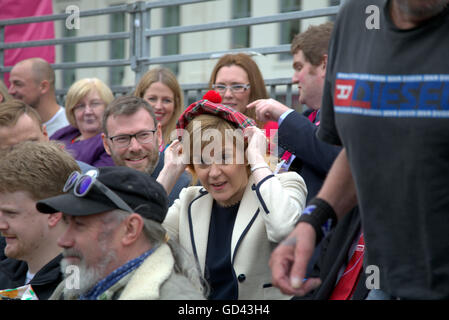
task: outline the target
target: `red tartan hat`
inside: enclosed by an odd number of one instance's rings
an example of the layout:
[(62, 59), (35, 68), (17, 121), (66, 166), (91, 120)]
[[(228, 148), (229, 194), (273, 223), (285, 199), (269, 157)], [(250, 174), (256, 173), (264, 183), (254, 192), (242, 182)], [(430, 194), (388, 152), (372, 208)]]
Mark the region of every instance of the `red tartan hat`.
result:
[(191, 121), (196, 117), (202, 114), (209, 114), (217, 116), (237, 125), (239, 128), (243, 129), (250, 126), (256, 126), (256, 122), (250, 118), (232, 108), (222, 104), (212, 102), (206, 99), (203, 99), (193, 103), (188, 107), (184, 111), (179, 118), (176, 125), (178, 135), (178, 139), (182, 137), (182, 131), (188, 124)]

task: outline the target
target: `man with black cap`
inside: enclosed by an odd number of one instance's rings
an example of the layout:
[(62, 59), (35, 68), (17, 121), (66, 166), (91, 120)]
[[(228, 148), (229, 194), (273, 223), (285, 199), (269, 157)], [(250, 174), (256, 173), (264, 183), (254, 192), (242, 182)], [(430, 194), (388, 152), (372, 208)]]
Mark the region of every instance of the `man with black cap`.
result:
[(39, 201), (36, 206), (39, 211), (45, 213), (62, 212), (69, 228), (58, 240), (58, 245), (63, 248), (62, 272), (66, 273), (65, 279), (57, 288), (50, 299), (75, 299), (98, 300), (129, 299), (135, 300), (172, 299), (204, 299), (202, 283), (199, 274), (191, 272), (196, 270), (188, 255), (178, 245), (168, 238), (165, 229), (160, 225), (166, 216), (168, 200), (163, 187), (147, 174), (127, 167), (104, 167), (81, 174), (74, 172), (68, 179), (64, 189), (65, 194)]

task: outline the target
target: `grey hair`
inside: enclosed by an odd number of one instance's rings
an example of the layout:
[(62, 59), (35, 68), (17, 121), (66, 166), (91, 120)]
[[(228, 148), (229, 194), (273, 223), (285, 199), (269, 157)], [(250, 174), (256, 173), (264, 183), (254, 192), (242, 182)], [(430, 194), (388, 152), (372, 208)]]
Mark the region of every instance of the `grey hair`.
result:
[[(170, 248), (175, 261), (174, 269), (175, 273), (183, 275), (197, 288), (207, 297), (209, 293), (209, 286), (206, 280), (201, 274), (200, 270), (191, 254), (176, 241), (168, 237), (168, 234), (164, 227), (158, 222), (142, 217), (144, 222), (143, 233), (152, 247), (156, 247), (166, 242)], [(111, 211), (109, 217), (113, 217), (117, 223), (123, 222), (131, 213), (118, 209), (115, 210)]]

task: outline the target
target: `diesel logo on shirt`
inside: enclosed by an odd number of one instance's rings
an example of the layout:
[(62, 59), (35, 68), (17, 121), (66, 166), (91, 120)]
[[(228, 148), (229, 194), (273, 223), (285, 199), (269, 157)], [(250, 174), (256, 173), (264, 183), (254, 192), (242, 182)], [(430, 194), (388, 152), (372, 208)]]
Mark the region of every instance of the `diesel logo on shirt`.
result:
[(419, 117), (449, 118), (449, 75), (397, 75), (389, 76), (368, 74), (338, 73), (335, 85), (334, 98), (334, 104), (336, 112), (343, 113), (349, 113), (373, 116)]

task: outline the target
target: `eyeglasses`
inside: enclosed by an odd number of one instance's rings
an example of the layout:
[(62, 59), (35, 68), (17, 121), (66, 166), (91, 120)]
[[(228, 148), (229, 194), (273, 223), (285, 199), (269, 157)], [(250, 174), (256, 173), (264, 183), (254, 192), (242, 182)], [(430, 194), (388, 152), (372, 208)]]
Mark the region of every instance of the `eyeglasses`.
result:
[(250, 84), (236, 84), (228, 86), (221, 84), (215, 84), (211, 86), (215, 89), (221, 94), (224, 94), (228, 88), (229, 89), (230, 89), (232, 93), (242, 93), (248, 89), (249, 87), (250, 89)]
[(140, 144), (144, 144), (149, 143), (153, 140), (154, 134), (157, 130), (155, 129), (153, 130), (147, 130), (139, 132), (135, 134), (125, 134), (114, 136), (109, 138), (112, 142), (112, 143), (118, 147), (123, 148), (129, 146), (130, 143), (132, 138), (134, 137)]
[(92, 101), (87, 104), (82, 103), (80, 104), (75, 105), (73, 108), (74, 111), (83, 111), (85, 110), (87, 105), (92, 109), (94, 109), (105, 104), (104, 102), (95, 100), (93, 101)]
[(82, 197), (86, 196), (94, 185), (118, 207), (118, 208), (128, 212), (133, 213), (133, 209), (132, 209), (116, 194), (112, 191), (106, 186), (97, 179), (99, 172), (94, 169), (88, 171), (84, 174), (80, 174), (79, 172), (75, 171), (71, 173), (66, 182), (63, 188), (63, 192), (68, 192), (73, 186), (73, 191), (74, 195), (78, 197)]

